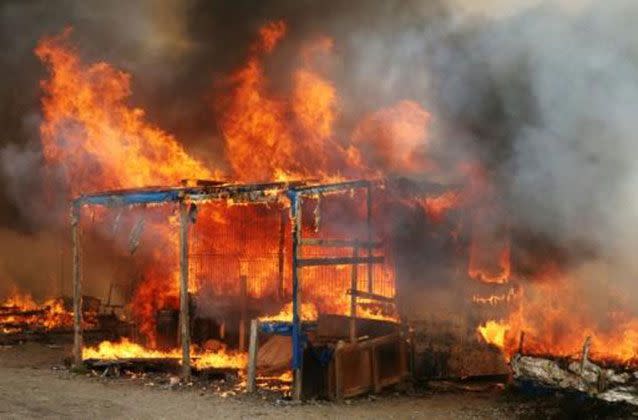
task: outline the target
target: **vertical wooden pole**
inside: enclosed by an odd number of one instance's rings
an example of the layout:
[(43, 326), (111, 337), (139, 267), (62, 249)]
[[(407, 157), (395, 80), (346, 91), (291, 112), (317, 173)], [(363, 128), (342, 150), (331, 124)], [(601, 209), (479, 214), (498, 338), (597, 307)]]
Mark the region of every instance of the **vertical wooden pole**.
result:
[(302, 212), (301, 205), (301, 198), (296, 192), (291, 194), (292, 244), (292, 297), (293, 303), (292, 336), (293, 382), (293, 399), (298, 401), (301, 399), (302, 387), (302, 377), (303, 351), (301, 351), (301, 332), (300, 305), (301, 303), (299, 286), (300, 278), (300, 270), (298, 266), (298, 260), (300, 255), (301, 237)]
[(247, 310), (247, 279), (245, 275), (240, 275), (240, 314), (239, 337), (239, 351), (244, 352), (246, 348), (245, 338), (246, 340), (246, 325), (248, 321)]
[(187, 203), (183, 199), (179, 202), (180, 218), (179, 251), (180, 277), (180, 323), (182, 356), (182, 378), (187, 381), (191, 376), (190, 356), (190, 331), (188, 281), (188, 267), (189, 269), (188, 258), (189, 246), (188, 241), (189, 219)]
[(368, 288), (368, 293), (373, 293), (373, 269), (374, 267), (371, 261), (372, 253), (373, 249), (372, 242), (373, 237), (372, 232), (372, 185), (368, 183), (366, 190), (367, 226), (367, 256), (369, 257), (369, 261), (367, 266)]
[(258, 339), (259, 319), (252, 319), (250, 326), (249, 349), (249, 354), (247, 378), (247, 392), (251, 393), (256, 390), (256, 373), (257, 357), (259, 342), (258, 344)]
[(277, 295), (280, 301), (284, 299), (284, 284), (285, 250), (285, 236), (286, 218), (287, 216), (286, 211), (282, 209), (280, 213), (279, 238), (278, 261), (278, 284)]
[(75, 366), (78, 367), (82, 365), (82, 348), (83, 344), (82, 325), (82, 314), (81, 267), (81, 228), (80, 223), (81, 209), (78, 204), (73, 203), (71, 210), (72, 244), (73, 262), (73, 300), (74, 322), (74, 338), (73, 353)]
[[(358, 265), (353, 263), (351, 269), (351, 282), (350, 287), (351, 291), (350, 300), (350, 321), (349, 330), (350, 342), (354, 344), (357, 340), (356, 323), (356, 311), (357, 299), (356, 292), (358, 289)], [(353, 257), (358, 257), (359, 246), (356, 242), (353, 248)]]
[(342, 363), (343, 355), (344, 342), (340, 340), (337, 343), (334, 355), (334, 362), (335, 370), (334, 368), (335, 378), (335, 399), (340, 402), (343, 398), (343, 375), (344, 375)]

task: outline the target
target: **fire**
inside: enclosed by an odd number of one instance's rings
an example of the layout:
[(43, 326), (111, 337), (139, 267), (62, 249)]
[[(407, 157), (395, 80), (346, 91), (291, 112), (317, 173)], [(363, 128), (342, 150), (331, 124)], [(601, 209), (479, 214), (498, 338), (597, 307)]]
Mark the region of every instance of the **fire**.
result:
[(510, 246), (508, 241), (503, 245), (498, 253), (497, 264), (493, 265), (493, 259), (495, 248), (500, 245), (498, 241), (494, 242), (484, 242), (473, 236), (470, 248), (468, 274), (471, 278), (487, 283), (508, 283), (511, 274), (510, 255)]
[[(37, 303), (31, 295), (14, 290), (12, 294), (0, 304), (0, 330), (4, 333), (15, 333), (23, 331), (47, 331), (59, 329), (71, 329), (73, 326), (73, 312), (68, 310), (65, 306), (62, 298), (53, 298), (45, 300), (43, 303)], [(85, 326), (90, 327), (95, 325), (95, 315), (97, 314), (85, 312), (84, 316)]]
[(461, 195), (459, 191), (448, 191), (439, 195), (431, 197), (427, 197), (421, 201), (429, 219), (437, 223), (441, 223), (446, 213), (452, 209), (460, 207)]
[[(44, 95), (42, 100), (43, 118), (40, 130), (44, 154), (48, 167), (62, 174), (71, 195), (108, 189), (139, 187), (153, 185), (171, 185), (183, 178), (212, 178), (219, 175), (188, 154), (177, 139), (148, 122), (142, 109), (130, 106), (127, 102), (131, 94), (129, 75), (103, 62), (88, 64), (81, 61), (69, 41), (71, 30), (67, 29), (60, 35), (43, 39), (34, 51), (49, 69), (50, 78), (42, 83)], [(177, 260), (175, 255), (165, 252), (152, 255), (144, 276), (145, 281), (137, 290), (133, 306), (134, 313), (141, 321), (141, 330), (153, 341), (154, 311), (166, 302), (176, 299), (178, 289), (176, 279)], [(176, 249), (177, 235), (174, 228), (166, 225), (165, 220), (150, 220), (159, 248)]]
[[(588, 335), (592, 337), (591, 357), (598, 360), (625, 363), (635, 363), (638, 356), (638, 320), (632, 316), (630, 311), (610, 312), (589, 311), (582, 306), (584, 301), (578, 281), (555, 267), (548, 267), (537, 274), (533, 282), (529, 282), (516, 294), (515, 307), (505, 318), (498, 321), (489, 321), (477, 329), (485, 340), (502, 348), (507, 357), (511, 357), (521, 347), (526, 354), (552, 355), (578, 358), (584, 341)], [(622, 308), (623, 303), (620, 301), (616, 303)], [(525, 334), (521, 344), (521, 333)]]
[(84, 64), (68, 41), (72, 30), (67, 29), (60, 35), (43, 39), (35, 50), (36, 55), (45, 63), (51, 77), (42, 83), (43, 92), (42, 107), (44, 117), (40, 130), (45, 158), (49, 166), (57, 167), (64, 176), (71, 193), (75, 195), (98, 190), (137, 187), (152, 185), (170, 185), (183, 178), (212, 178), (215, 174), (200, 162), (188, 155), (177, 139), (146, 121), (144, 110), (126, 104), (131, 94), (129, 75), (103, 62)]
[(492, 344), (500, 348), (504, 348), (506, 334), (509, 330), (508, 324), (502, 321), (497, 321), (491, 320), (478, 327), (478, 331), (482, 337), (487, 343)]
[[(274, 315), (270, 316), (260, 317), (259, 320), (264, 322), (281, 321), (292, 321), (292, 303), (287, 303), (281, 310), (280, 312)], [(319, 312), (316, 306), (313, 303), (310, 302), (306, 303), (302, 303), (300, 313), (301, 319), (304, 321), (314, 321), (319, 317)]]
[[(335, 141), (333, 133), (338, 100), (334, 86), (313, 69), (310, 58), (294, 73), (292, 98), (277, 97), (270, 92), (264, 68), (264, 58), (273, 50), (284, 34), (286, 26), (282, 21), (266, 26), (252, 49), (252, 54), (244, 66), (234, 73), (230, 80), (234, 87), (231, 95), (219, 102), (224, 111), (221, 126), (226, 142), (227, 156), (237, 179), (251, 181), (301, 179), (309, 178), (334, 179), (338, 176), (339, 163), (343, 163), (344, 150)], [(328, 53), (333, 45), (322, 38), (311, 48), (306, 50), (309, 54)], [(334, 156), (338, 157), (334, 163), (330, 158)]]
[(472, 302), (479, 304), (488, 304), (493, 306), (504, 302), (508, 303), (512, 301), (516, 298), (521, 298), (518, 290), (514, 288), (510, 288), (507, 293), (499, 294), (494, 294), (486, 297), (484, 296), (474, 295), (472, 298)]
[(378, 110), (363, 118), (354, 130), (352, 136), (351, 154), (359, 157), (370, 171), (377, 176), (381, 176), (394, 173), (405, 174), (421, 174), (432, 167), (432, 163), (427, 159), (428, 130), (431, 120), (430, 114), (414, 101), (402, 100), (391, 106)]
[[(182, 179), (219, 179), (223, 177), (239, 181), (259, 181), (309, 179), (332, 181), (350, 177), (380, 177), (393, 174), (420, 175), (438, 170), (428, 153), (432, 145), (429, 133), (433, 116), (418, 103), (407, 98), (370, 111), (349, 128), (342, 125), (343, 100), (329, 76), (334, 40), (319, 36), (303, 44), (298, 61), (290, 76), (290, 92), (276, 93), (268, 77), (268, 62), (289, 31), (283, 20), (262, 26), (245, 63), (230, 76), (230, 93), (217, 101), (229, 173), (223, 173), (189, 154), (178, 139), (148, 121), (144, 110), (130, 105), (131, 76), (105, 62), (85, 63), (69, 41), (71, 30), (43, 39), (34, 51), (50, 72), (43, 83), (41, 139), (50, 179), (62, 180), (69, 195), (109, 189), (175, 184)], [(581, 305), (578, 282), (558, 270), (541, 271), (517, 291), (472, 298), (475, 303), (494, 305), (505, 302), (514, 309), (508, 314), (495, 316), (478, 326), (480, 337), (510, 355), (518, 349), (520, 332), (526, 332), (525, 351), (569, 355), (578, 350), (585, 336), (592, 335), (592, 355), (624, 361), (634, 360), (638, 352), (638, 320), (612, 307), (597, 316), (606, 322), (593, 322), (594, 317), (568, 311)], [(223, 263), (215, 278), (191, 268), (191, 291), (212, 291), (214, 295), (238, 295), (238, 285), (229, 273), (236, 268), (242, 277), (253, 279), (246, 293), (251, 298), (261, 298), (274, 289), (271, 283), (279, 275), (277, 267), (263, 263), (263, 254), (274, 255), (279, 251), (277, 241), (263, 237), (258, 228), (245, 228), (249, 235), (239, 238), (231, 227), (240, 221), (258, 220), (276, 232), (280, 215), (267, 216), (268, 209), (250, 207), (228, 202), (218, 207), (203, 205), (194, 228), (203, 233), (194, 241), (190, 252), (239, 255), (239, 268)], [(452, 208), (472, 206), (471, 235), (468, 253), (467, 276), (483, 283), (507, 284), (513, 274), (507, 217), (483, 168), (470, 164), (467, 189), (450, 191), (411, 203), (421, 206), (430, 220), (441, 223)], [(147, 220), (154, 249), (143, 255), (142, 279), (130, 303), (134, 315), (151, 348), (154, 342), (156, 310), (177, 307), (177, 231), (167, 208)], [(350, 315), (350, 300), (345, 291), (349, 286), (350, 267), (337, 266), (331, 274), (347, 286), (337, 288), (322, 281), (326, 275), (320, 270), (304, 269), (302, 319), (315, 320), (320, 312)], [(59, 299), (38, 304), (28, 295), (14, 295), (3, 304), (0, 318), (4, 332), (9, 324), (26, 323), (45, 329), (71, 326), (72, 315)], [(179, 351), (160, 352), (124, 340), (119, 343), (104, 342), (96, 348), (85, 348), (84, 358), (179, 357)], [(246, 356), (225, 351), (213, 353), (193, 350), (194, 365), (244, 367)], [(357, 317), (397, 320), (397, 314), (387, 314), (370, 303), (357, 306)], [(374, 271), (382, 290), (374, 292), (389, 297), (395, 295), (393, 275)], [(261, 320), (291, 320), (291, 303), (278, 314)], [(360, 265), (356, 288), (364, 290), (365, 267)], [(7, 315), (7, 308), (39, 312), (31, 315)], [(352, 255), (351, 249), (341, 251), (344, 257)], [(289, 284), (289, 274), (282, 274), (285, 284)], [(291, 250), (283, 249), (287, 259)]]
[[(161, 351), (147, 348), (123, 338), (120, 342), (103, 341), (96, 347), (84, 347), (82, 355), (84, 360), (91, 359), (111, 360), (126, 359), (158, 359), (162, 358), (173, 359), (181, 359), (181, 349), (176, 349), (168, 351)], [(200, 351), (193, 345), (191, 351), (192, 365), (198, 369), (213, 368), (231, 368), (244, 369), (247, 362), (247, 358), (246, 354), (237, 352), (231, 352), (224, 349), (217, 351)]]
[[(39, 130), (48, 169), (60, 174), (70, 195), (108, 189), (139, 187), (153, 185), (174, 185), (181, 179), (212, 179), (229, 178), (239, 181), (261, 181), (303, 179), (334, 181), (349, 177), (381, 176), (385, 174), (421, 171), (431, 167), (423, 147), (428, 141), (430, 114), (414, 101), (404, 100), (369, 113), (348, 133), (338, 137), (336, 128), (340, 119), (341, 99), (324, 63), (330, 61), (334, 46), (333, 39), (319, 36), (302, 45), (298, 67), (292, 70), (290, 95), (283, 96), (272, 91), (267, 75), (268, 58), (284, 39), (288, 28), (283, 21), (266, 24), (259, 32), (245, 63), (230, 76), (230, 93), (217, 101), (221, 117), (219, 123), (225, 142), (226, 159), (230, 170), (228, 175), (210, 167), (188, 153), (177, 138), (149, 122), (143, 110), (130, 105), (131, 76), (106, 62), (88, 63), (82, 61), (70, 42), (71, 30), (42, 40), (34, 51), (49, 70), (49, 78), (42, 82), (43, 121)], [(277, 267), (259, 262), (265, 253), (277, 253), (277, 243), (263, 237), (257, 228), (246, 228), (248, 235), (239, 239), (231, 226), (247, 219), (266, 220), (267, 209), (228, 202), (222, 205), (208, 204), (200, 209), (194, 231), (201, 232), (191, 246), (191, 252), (240, 255), (239, 272), (250, 279), (248, 296), (259, 299), (272, 291), (271, 279), (277, 278)], [(141, 332), (151, 348), (155, 341), (155, 315), (158, 310), (178, 307), (177, 230), (169, 209), (160, 208), (157, 215), (146, 218), (145, 240), (154, 245), (142, 255), (142, 279), (134, 292), (130, 307)], [(316, 319), (319, 311), (348, 315), (350, 305), (345, 290), (324, 287), (319, 280), (323, 272), (310, 270), (305, 276), (314, 280), (304, 285), (302, 315), (303, 319)], [(213, 291), (215, 295), (238, 295), (238, 285), (230, 275), (202, 275), (192, 265), (190, 291)], [(396, 314), (388, 314), (372, 305), (359, 305), (357, 316), (396, 320)], [(384, 296), (394, 296), (394, 278), (386, 272), (375, 273)], [(132, 227), (141, 213), (132, 212), (126, 223)], [(335, 267), (335, 274), (349, 275), (350, 267)], [(272, 319), (290, 319), (290, 307)], [(440, 213), (454, 205), (450, 202), (437, 204)], [(97, 213), (97, 220), (107, 220), (106, 212)], [(224, 270), (235, 269), (224, 264)]]

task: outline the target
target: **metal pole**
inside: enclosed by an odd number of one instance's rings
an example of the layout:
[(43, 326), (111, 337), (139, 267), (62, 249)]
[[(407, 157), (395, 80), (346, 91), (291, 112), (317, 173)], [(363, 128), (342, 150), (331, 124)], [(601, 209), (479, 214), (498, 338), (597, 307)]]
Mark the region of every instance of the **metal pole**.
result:
[(82, 348), (83, 344), (82, 327), (82, 303), (81, 280), (81, 231), (80, 222), (81, 210), (79, 204), (73, 203), (71, 210), (72, 244), (73, 262), (73, 302), (74, 324), (74, 338), (73, 353), (75, 366), (78, 367), (82, 365)]
[(366, 188), (367, 225), (367, 238), (368, 242), (367, 249), (367, 254), (370, 259), (368, 263), (367, 271), (368, 283), (368, 292), (373, 294), (373, 265), (371, 261), (372, 253), (372, 190), (372, 186), (369, 182)]
[(299, 284), (300, 276), (300, 269), (298, 266), (301, 242), (301, 227), (302, 221), (301, 198), (297, 192), (291, 192), (289, 196), (291, 201), (292, 237), (292, 298), (293, 302), (292, 327), (292, 357), (293, 379), (293, 400), (301, 400), (302, 382), (303, 351), (301, 340), (300, 298)]
[(180, 278), (180, 324), (181, 336), (182, 358), (182, 378), (186, 380), (190, 377), (191, 373), (190, 358), (190, 331), (189, 308), (188, 279), (188, 252), (189, 250), (188, 237), (189, 217), (187, 205), (183, 198), (179, 203), (180, 217), (179, 252)]

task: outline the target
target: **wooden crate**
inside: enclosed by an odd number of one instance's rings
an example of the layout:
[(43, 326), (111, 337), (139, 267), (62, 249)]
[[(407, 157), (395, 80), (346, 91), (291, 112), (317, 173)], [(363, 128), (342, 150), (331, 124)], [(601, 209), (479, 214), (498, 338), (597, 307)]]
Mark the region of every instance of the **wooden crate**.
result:
[(336, 399), (348, 398), (370, 392), (379, 392), (385, 387), (399, 383), (409, 376), (408, 363), (408, 345), (405, 339), (398, 333), (388, 335), (355, 343), (346, 343), (340, 342), (337, 347), (329, 371), (329, 379), (328, 384), (330, 397)]

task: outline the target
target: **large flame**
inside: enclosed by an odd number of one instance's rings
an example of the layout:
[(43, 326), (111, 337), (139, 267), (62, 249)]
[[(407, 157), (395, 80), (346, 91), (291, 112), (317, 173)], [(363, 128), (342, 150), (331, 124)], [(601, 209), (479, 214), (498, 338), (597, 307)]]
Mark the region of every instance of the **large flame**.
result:
[[(49, 70), (50, 77), (42, 83), (43, 122), (40, 127), (44, 156), (52, 175), (47, 182), (61, 181), (70, 195), (107, 189), (176, 184), (182, 178), (228, 178), (240, 181), (308, 179), (330, 181), (353, 177), (376, 177), (394, 174), (423, 175), (439, 170), (427, 151), (432, 145), (428, 134), (432, 117), (419, 103), (405, 99), (370, 112), (349, 128), (340, 125), (342, 100), (323, 63), (333, 55), (334, 40), (319, 36), (303, 44), (286, 94), (276, 93), (268, 77), (269, 59), (286, 36), (287, 25), (282, 21), (266, 24), (259, 32), (245, 63), (230, 76), (230, 92), (216, 101), (230, 174), (223, 174), (190, 155), (179, 140), (149, 121), (143, 110), (130, 105), (131, 76), (106, 63), (84, 63), (69, 41), (70, 31), (41, 40), (35, 52)], [(478, 304), (511, 306), (509, 313), (484, 322), (477, 329), (483, 338), (510, 354), (516, 351), (521, 330), (527, 333), (526, 350), (556, 354), (573, 354), (587, 334), (593, 337), (592, 353), (618, 360), (631, 360), (637, 355), (638, 321), (621, 311), (611, 311), (602, 317), (614, 328), (594, 324), (590, 317), (580, 317), (567, 313), (565, 307), (578, 307), (577, 301), (566, 305), (566, 296), (579, 297), (577, 283), (560, 271), (550, 271), (515, 290), (472, 299)], [(246, 295), (250, 298), (262, 298), (275, 290), (279, 267), (264, 255), (290, 254), (289, 244), (281, 250), (277, 238), (262, 232), (279, 230), (281, 207), (277, 206), (240, 206), (230, 201), (200, 208), (191, 251), (195, 265), (206, 256), (234, 255), (233, 262), (218, 260), (219, 273), (203, 273), (201, 267), (191, 267), (191, 291), (236, 295), (240, 294), (234, 272), (251, 279)], [(443, 193), (433, 197), (414, 199), (413, 204), (421, 207), (432, 222), (441, 223), (450, 210), (463, 206), (471, 208), (471, 231), (466, 275), (475, 281), (503, 287), (513, 278), (508, 221), (481, 166), (469, 163), (466, 188)], [(136, 289), (131, 307), (151, 348), (154, 342), (156, 310), (177, 307), (178, 290), (176, 225), (166, 209), (160, 216), (148, 218), (154, 250), (144, 255), (143, 279)], [(315, 319), (319, 311), (349, 315), (350, 301), (344, 290), (350, 287), (351, 267), (337, 266), (329, 270), (309, 268), (303, 270), (303, 319)], [(104, 349), (88, 350), (85, 356), (116, 357), (126, 354), (152, 354), (150, 349), (123, 342), (118, 345), (104, 344)], [(373, 293), (394, 297), (394, 276), (386, 267), (372, 267), (380, 288)], [(388, 313), (370, 304), (357, 308), (357, 316), (396, 319), (397, 313)], [(364, 291), (368, 267), (360, 265), (354, 281)], [(331, 211), (364, 215), (363, 206), (350, 209), (337, 207)], [(290, 319), (290, 308), (286, 305), (274, 319)], [(283, 273), (284, 293), (289, 292), (289, 273)], [(18, 307), (42, 308), (34, 302), (24, 301)], [(337, 250), (339, 256), (350, 256), (352, 248)], [(238, 235), (232, 228), (240, 224), (246, 234)], [(52, 313), (62, 313), (54, 303), (49, 303)], [(256, 225), (246, 225), (245, 220), (258, 220)], [(312, 235), (313, 226), (304, 231), (304, 235)], [(199, 360), (206, 360), (206, 354), (197, 353)], [(322, 202), (322, 213), (331, 214)]]
[[(622, 308), (627, 305), (621, 296), (617, 296), (607, 307), (606, 312), (583, 307), (584, 298), (582, 289), (575, 277), (551, 265), (541, 271), (516, 294), (510, 296), (512, 309), (508, 315), (502, 319), (489, 321), (478, 329), (484, 340), (502, 349), (508, 357), (522, 349), (525, 353), (579, 357), (585, 338), (592, 337), (591, 357), (599, 360), (626, 363), (635, 363), (638, 356), (638, 320), (631, 316), (631, 311)], [(521, 332), (524, 336), (521, 344)]]

